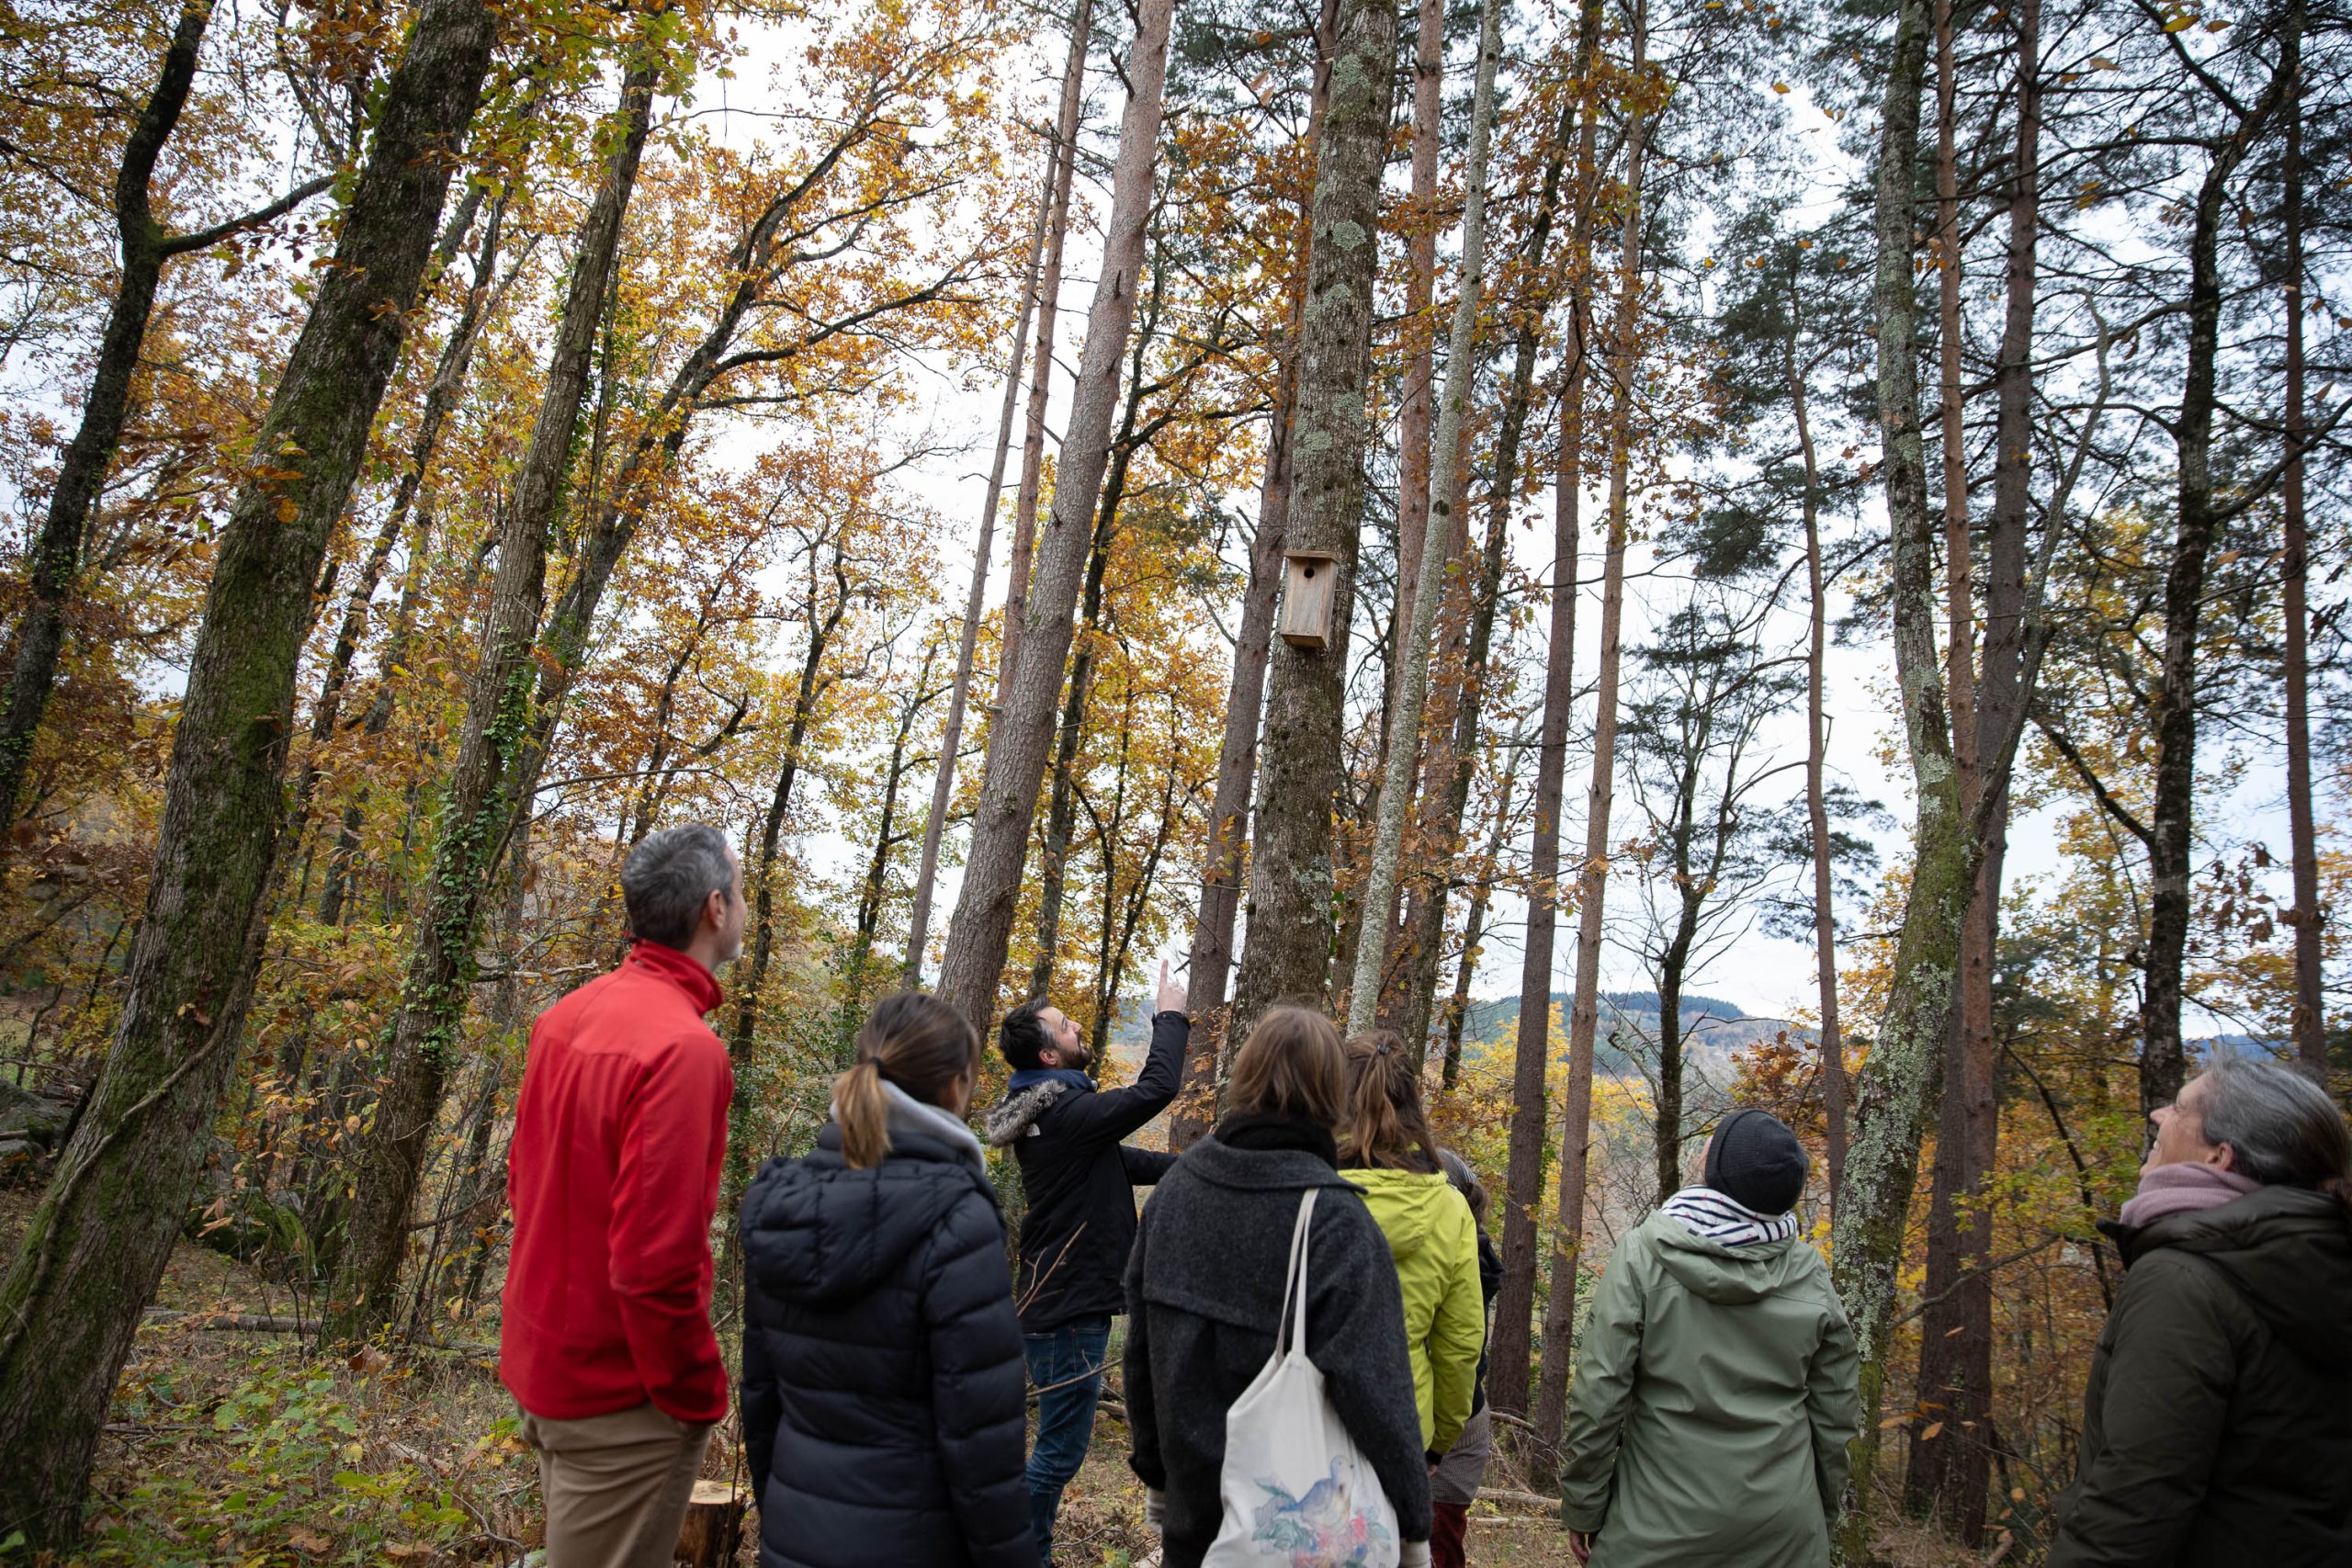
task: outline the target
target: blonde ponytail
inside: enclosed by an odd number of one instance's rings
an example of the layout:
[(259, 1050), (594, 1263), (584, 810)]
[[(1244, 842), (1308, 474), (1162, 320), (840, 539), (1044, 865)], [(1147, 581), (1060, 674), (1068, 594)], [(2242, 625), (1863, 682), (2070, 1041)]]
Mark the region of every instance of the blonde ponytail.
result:
[(977, 1075), (979, 1039), (968, 1021), (935, 998), (917, 992), (899, 992), (879, 1001), (860, 1032), (856, 1044), (857, 1065), (835, 1081), (832, 1115), (841, 1127), (842, 1161), (853, 1170), (877, 1166), (890, 1150), (886, 1080), (922, 1102), (938, 1104), (949, 1086)]
[(841, 1076), (835, 1082), (832, 1113), (842, 1131), (842, 1150), (844, 1163), (853, 1169), (866, 1169), (879, 1164), (889, 1149), (888, 1106), (878, 1063), (868, 1058)]

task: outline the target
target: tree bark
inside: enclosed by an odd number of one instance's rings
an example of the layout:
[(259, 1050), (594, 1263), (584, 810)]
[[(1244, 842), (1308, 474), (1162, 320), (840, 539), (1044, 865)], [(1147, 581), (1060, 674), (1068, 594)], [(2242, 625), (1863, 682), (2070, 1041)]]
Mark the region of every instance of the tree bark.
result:
[(2229, 186), (2249, 149), (2282, 100), (2288, 78), (2282, 63), (2261, 99), (2242, 116), (2233, 132), (2216, 140), (2191, 211), (2185, 378), (2174, 434), (2177, 472), (2175, 539), (2164, 586), (2164, 640), (2159, 680), (2150, 704), (2156, 751), (2149, 840), (2149, 921), (2143, 981), (2141, 1100), (2143, 1115), (2177, 1099), (2186, 1075), (2181, 1024), (2184, 966), (2192, 909), (2199, 637), (2209, 559), (2221, 522), (2211, 463), (2217, 394), (2218, 340), (2223, 289), (2217, 252)]
[[(1038, 322), (1013, 530), (1009, 554), (1007, 591), (996, 680), (995, 707), (1002, 709), (1026, 623), (1036, 520), (1042, 483), (1047, 412), (1054, 364), (1056, 326), (1082, 103), (1082, 83), (1091, 33), (1091, 0), (1077, 0), (1057, 118), (1043, 275), (1036, 292)], [(1123, 125), (1122, 153), (1126, 146)]]
[(1647, 0), (1637, 0), (1633, 23), (1624, 192), (1612, 349), (1609, 500), (1594, 737), (1583, 864), (1578, 891), (1579, 927), (1569, 1038), (1569, 1072), (1560, 1153), (1560, 1194), (1534, 1420), (1539, 1440), (1555, 1448), (1562, 1435), (1572, 1359), (1572, 1332), (1583, 1235), (1602, 923), (1608, 874), (1621, 662), (1624, 562), (1628, 536), (1634, 388), (1640, 353), (1643, 174), (1649, 119), (1639, 95), (1647, 90)]
[(0, 1293), (0, 1496), (6, 1498), (0, 1533), (22, 1529), (31, 1547), (68, 1546), (76, 1535), (95, 1444), (142, 1308), (160, 1278), (204, 1156), (252, 989), (263, 931), (255, 919), (283, 811), (281, 785), (296, 669), (328, 536), (344, 509), (417, 293), (459, 142), (475, 113), (493, 40), (493, 16), (479, 0), (426, 0), (379, 98), (372, 155), (356, 177), (335, 254), (273, 393), (222, 532), (177, 723), (145, 908), (130, 954), (123, 1014), (106, 1061)]
[[(1497, 68), (1500, 51), (1498, 0), (1483, 0), (1479, 53), (1467, 161), (1462, 259), (1448, 353), (1446, 397), (1437, 422), (1430, 507), (1418, 581), (1432, 588), (1440, 581), (1463, 503), (1464, 474), (1455, 460), (1475, 389), (1476, 320), (1484, 285), (1486, 185)], [(1418, 777), (1422, 708), (1427, 698), (1430, 647), (1438, 594), (1432, 591), (1417, 595), (1409, 624), (1399, 621), (1399, 675), (1365, 886), (1358, 901), (1365, 913), (1350, 995), (1347, 1027), (1351, 1033), (1369, 1030), (1376, 1021), (1405, 826)], [(1418, 1063), (1425, 1048), (1427, 1028), (1411, 1044)]]
[(427, 902), (392, 1024), (385, 1077), (373, 1121), (355, 1156), (356, 1172), (346, 1239), (323, 1320), (332, 1341), (362, 1339), (393, 1323), (411, 1205), (439, 1114), (469, 994), (482, 898), (509, 839), (514, 792), (537, 669), (533, 648), (543, 605), (548, 540), (564, 504), (595, 335), (615, 274), (622, 225), (650, 126), (660, 62), (650, 56), (632, 62), (621, 86), (619, 139), (582, 229), (535, 423), (502, 528), (480, 663), (471, 682), (457, 761), (442, 807)]
[[(1991, 1480), (1993, 1343), (1990, 1214), (1980, 1208), (1996, 1160), (1998, 1133), (1993, 984), (2006, 842), (2007, 774), (1990, 775), (1984, 765), (2018, 718), (2025, 633), (2027, 530), (2030, 504), (2031, 365), (2035, 295), (2040, 117), (2039, 0), (2022, 0), (2018, 25), (2018, 127), (2011, 173), (2004, 331), (1996, 373), (1995, 501), (1988, 536), (1984, 668), (1973, 699), (1974, 724), (1961, 777), (1962, 804), (1982, 827), (1976, 883), (1962, 940), (1959, 1004), (1952, 1010), (1952, 1048), (1941, 1102), (1922, 1326), (1917, 1402), (1930, 1424), (1915, 1434), (1905, 1495), (1913, 1508), (1938, 1513), (1972, 1549), (1984, 1545)], [(1973, 1218), (1959, 1212), (1962, 1201), (1979, 1206)], [(1968, 733), (1957, 705), (1953, 722)]]
[[(1394, 637), (1400, 644), (1405, 627), (1412, 624), (1431, 502), (1432, 413), (1436, 379), (1433, 308), (1440, 218), (1437, 209), (1442, 118), (1444, 0), (1418, 0), (1410, 151), (1412, 226), (1406, 238), (1407, 281), (1401, 328), (1410, 344), (1399, 412), (1399, 476)], [(1402, 671), (1401, 647), (1392, 647), (1385, 694), (1384, 727), (1396, 709), (1397, 681)]]
[(1519, 777), (1515, 759), (1503, 771), (1491, 833), (1466, 914), (1463, 951), (1459, 958), (1455, 983), (1446, 1013), (1446, 1037), (1442, 1062), (1442, 1085), (1449, 1091), (1457, 1086), (1461, 1069), (1467, 1013), (1473, 1004), (1470, 993), (1476, 972), (1495, 876), (1509, 834), (1511, 801)]
[(2285, 464), (2283, 481), (2284, 670), (2293, 913), (2295, 999), (2290, 1029), (2301, 1060), (2321, 1083), (2327, 1083), (2329, 1061), (2322, 980), (2324, 910), (2319, 897), (2312, 796), (2309, 706), (2308, 534), (2305, 512), (2304, 311), (2303, 201), (2301, 118), (2303, 110), (2302, 41), (2306, 13), (2302, 0), (2290, 0), (2282, 69), (2291, 81), (2293, 96), (2287, 117), (2282, 172), (2285, 217)]
[(1116, 517), (1134, 449), (1132, 443), (1136, 402), (1140, 394), (1142, 367), (1139, 355), (1133, 369), (1123, 436), (1112, 459), (1087, 567), (1076, 649), (1071, 657), (1067, 694), (1057, 732), (1041, 862), (1035, 954), (1029, 988), (1032, 998), (1053, 995), (1069, 849), (1076, 827), (1078, 758), (1084, 729), (1097, 655), (1095, 644), (1102, 626), (1104, 582)]
[(928, 934), (938, 855), (953, 790), (985, 595), (993, 537), (1032, 319), (1037, 306), (1041, 252), (1062, 162), (1058, 141), (1048, 150), (1046, 176), (1023, 266), (1023, 302), (1009, 356), (999, 430), (974, 555), (974, 562), (929, 815), (926, 821), (902, 976), (904, 987), (911, 989), (919, 983)]
[(1333, 933), (1333, 805), (1340, 788), (1346, 663), (1363, 513), (1367, 385), (1378, 243), (1377, 204), (1391, 117), (1396, 19), (1394, 7), (1365, 0), (1340, 0), (1332, 12), (1330, 91), (1317, 165), (1306, 304), (1303, 319), (1295, 443), (1295, 478), (1284, 547), (1329, 553), (1334, 576), (1329, 637), (1319, 649), (1281, 640), (1271, 658), (1256, 826), (1258, 843), (1250, 866), (1249, 937), (1228, 1037), (1243, 1039), (1259, 1014), (1280, 1000), (1326, 998)]
[(937, 992), (984, 1033), (993, 1017), (1071, 633), (1072, 616), (1091, 541), (1095, 504), (1108, 459), (1119, 379), (1143, 268), (1162, 107), (1171, 0), (1143, 0), (1126, 73), (1131, 91), (1122, 127), (1102, 264), (1057, 474), (1049, 529), (1036, 565), (1034, 596), (1027, 602), (1020, 652), (1001, 688), (1001, 712), (991, 731), (971, 846)]
[(35, 739), (51, 693), (88, 525), (127, 422), (135, 374), (169, 239), (153, 220), (150, 187), (154, 167), (187, 103), (212, 8), (210, 0), (187, 0), (164, 54), (158, 78), (126, 142), (112, 192), (121, 268), (77, 432), (63, 455), (40, 534), (33, 545), (28, 598), (10, 639), (13, 665), (6, 708), (0, 715), (0, 862), (7, 857)]
[[(394, 549), (405, 533), (444, 425), (461, 393), (480, 332), (488, 314), (490, 287), (501, 243), (504, 197), (492, 207), (474, 271), (474, 278), (442, 348), (421, 406), (405, 468), (348, 594), (312, 710), (308, 752), (301, 766), (286, 831), (288, 843), (299, 847), (307, 832), (317, 790), (325, 772), (326, 749), (331, 745), (375, 593)], [(443, 234), (427, 274), (428, 280), (447, 269), (482, 201), (481, 186), (470, 186)]]
[[(1541, 310), (1525, 310), (1517, 334), (1513, 371), (1504, 392), (1494, 454), (1487, 529), (1466, 641), (1432, 712), (1452, 710), (1451, 739), (1429, 748), (1422, 770), (1418, 856), (1435, 867), (1449, 867), (1462, 846), (1463, 826), (1481, 743), (1488, 661), (1508, 556), (1509, 526), (1518, 493), (1521, 441), (1532, 401), (1541, 323)], [(1440, 969), (1450, 874), (1411, 877), (1400, 945), (1388, 963), (1380, 1014), (1384, 1025), (1396, 1029), (1419, 1060), (1431, 1029)], [(1568, 127), (1564, 123), (1540, 185), (1539, 201), (1526, 243), (1524, 271), (1531, 278), (1541, 276), (1559, 195)]]
[(1842, 1182), (1848, 1139), (1848, 1089), (1838, 1010), (1833, 856), (1826, 799), (1826, 646), (1828, 615), (1819, 519), (1819, 475), (1804, 381), (1797, 358), (1797, 342), (1802, 330), (1802, 292), (1792, 262), (1790, 290), (1791, 329), (1784, 362), (1804, 475), (1801, 506), (1805, 542), (1810, 612), (1807, 661), (1807, 736), (1806, 790), (1814, 891), (1814, 919), (1819, 1005), (1819, 1053), (1825, 1110), (1827, 1191), (1833, 1218)]
[(1921, 101), (1928, 31), (1923, 0), (1905, 0), (1898, 12), (1883, 109), (1874, 204), (1876, 254), (1873, 308), (1878, 328), (1878, 396), (1883, 477), (1892, 540), (1892, 598), (1897, 671), (1917, 800), (1912, 886), (1903, 919), (1887, 1009), (1857, 1089), (1856, 1124), (1834, 1223), (1833, 1273), (1857, 1333), (1862, 1433), (1853, 1446), (1854, 1473), (1844, 1526), (1844, 1560), (1860, 1562), (1867, 1552), (1865, 1509), (1876, 1455), (1878, 1400), (1884, 1378), (1895, 1280), (1921, 1143), (1940, 1081), (1962, 923), (1973, 880), (1938, 649), (1937, 529), (1928, 499), (1920, 415), (1917, 291), (1914, 279)]
[(1577, 116), (1575, 213), (1568, 249), (1571, 276), (1567, 349), (1555, 487), (1555, 558), (1528, 876), (1528, 922), (1523, 946), (1504, 1194), (1501, 1282), (1495, 1307), (1487, 1386), (1497, 1409), (1522, 1416), (1527, 1409), (1546, 1118), (1554, 958), (1559, 907), (1560, 819), (1565, 792), (1567, 726), (1574, 702), (1574, 657), (1579, 547), (1584, 404), (1591, 336), (1589, 255), (1593, 219), (1599, 98), (1591, 82), (1603, 11), (1598, 0), (1581, 4), (1574, 68), (1577, 85), (1567, 112)]
[[(1279, 346), (1259, 513), (1235, 650), (1202, 874), (1201, 895), (1187, 966), (1194, 1044), (1170, 1124), (1170, 1147), (1182, 1152), (1206, 1134), (1215, 1122), (1222, 1068), (1232, 1044), (1227, 1000), (1252, 785), (1255, 778), (1274, 613), (1283, 581), (1284, 536), (1293, 480), (1293, 428), (1312, 235), (1312, 192), (1301, 204), (1283, 336)], [(1328, 102), (1334, 6), (1326, 0), (1317, 35), (1317, 65), (1310, 95), (1306, 151), (1310, 167), (1318, 162)]]

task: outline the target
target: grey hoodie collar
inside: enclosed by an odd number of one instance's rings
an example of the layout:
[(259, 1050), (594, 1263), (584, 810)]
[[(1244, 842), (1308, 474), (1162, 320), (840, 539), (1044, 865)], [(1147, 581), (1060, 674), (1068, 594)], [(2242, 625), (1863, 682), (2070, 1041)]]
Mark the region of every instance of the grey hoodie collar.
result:
[(888, 1125), (893, 1133), (902, 1131), (918, 1134), (944, 1142), (976, 1170), (985, 1175), (984, 1153), (978, 1141), (966, 1122), (943, 1108), (920, 1101), (885, 1078), (881, 1085), (888, 1106)]

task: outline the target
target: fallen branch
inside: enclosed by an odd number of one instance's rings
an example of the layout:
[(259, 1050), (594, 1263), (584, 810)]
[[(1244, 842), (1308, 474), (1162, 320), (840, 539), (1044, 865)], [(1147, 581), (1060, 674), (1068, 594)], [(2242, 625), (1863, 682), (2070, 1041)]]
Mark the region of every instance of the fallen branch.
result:
[(293, 1315), (233, 1313), (189, 1312), (150, 1307), (142, 1316), (145, 1324), (176, 1324), (200, 1331), (307, 1334), (315, 1326)]
[(1476, 1495), (1476, 1502), (1499, 1505), (1506, 1504), (1522, 1507), (1540, 1509), (1555, 1517), (1560, 1507), (1560, 1499), (1529, 1492), (1495, 1488), (1481, 1488)]

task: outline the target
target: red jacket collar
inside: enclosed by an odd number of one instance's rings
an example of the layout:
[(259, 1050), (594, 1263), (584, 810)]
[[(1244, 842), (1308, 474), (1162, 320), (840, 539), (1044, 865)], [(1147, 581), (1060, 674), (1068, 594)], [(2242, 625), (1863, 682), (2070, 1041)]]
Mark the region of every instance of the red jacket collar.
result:
[(724, 994), (715, 976), (697, 961), (683, 952), (641, 938), (634, 942), (626, 962), (641, 967), (678, 987), (685, 993), (699, 1013), (707, 1014), (719, 1008)]

